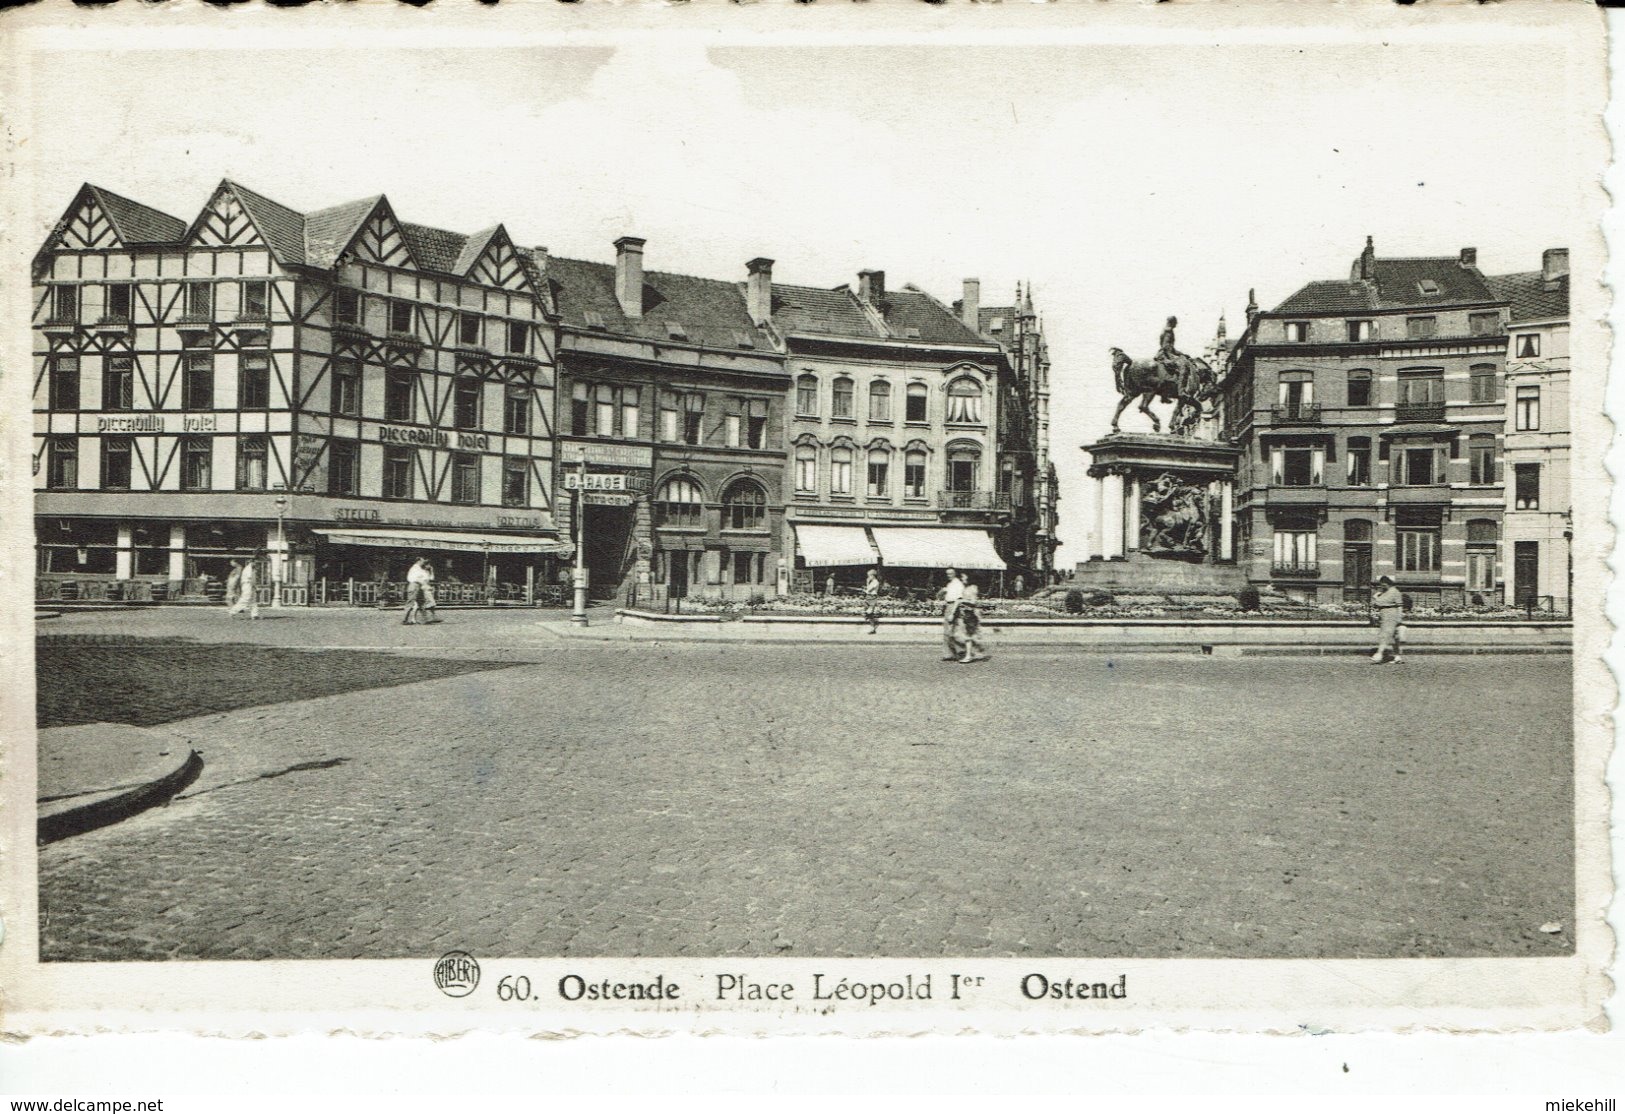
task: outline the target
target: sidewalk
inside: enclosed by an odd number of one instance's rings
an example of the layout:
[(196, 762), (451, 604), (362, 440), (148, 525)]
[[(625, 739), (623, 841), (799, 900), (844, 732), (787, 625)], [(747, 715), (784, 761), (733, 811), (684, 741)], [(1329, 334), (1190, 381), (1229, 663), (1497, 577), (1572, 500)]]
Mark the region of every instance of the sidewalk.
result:
[(167, 801), (197, 778), (203, 762), (188, 740), (171, 732), (119, 724), (97, 723), (43, 730), (38, 735), (38, 842), (48, 843), (108, 825)]

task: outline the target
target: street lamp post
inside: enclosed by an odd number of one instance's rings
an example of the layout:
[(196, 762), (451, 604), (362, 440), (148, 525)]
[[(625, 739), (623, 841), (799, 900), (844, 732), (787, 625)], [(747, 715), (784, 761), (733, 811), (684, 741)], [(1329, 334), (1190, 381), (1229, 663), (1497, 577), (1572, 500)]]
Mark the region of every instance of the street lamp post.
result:
[(586, 463), (584, 458), (578, 463), (575, 507), (576, 547), (574, 572), (572, 624), (584, 627), (588, 625), (587, 609), (588, 579), (585, 557)]
[(481, 592), (488, 607), (494, 605), (494, 600), (491, 591), (491, 585), (489, 556), (490, 544), (489, 540), (482, 540), (483, 555)]
[(285, 530), (285, 515), (288, 503), (287, 497), (279, 494), (275, 501), (278, 522), (277, 543), (278, 552), (273, 568), (273, 598), (271, 602), (271, 608), (281, 608), (283, 604), (283, 585), (287, 552)]

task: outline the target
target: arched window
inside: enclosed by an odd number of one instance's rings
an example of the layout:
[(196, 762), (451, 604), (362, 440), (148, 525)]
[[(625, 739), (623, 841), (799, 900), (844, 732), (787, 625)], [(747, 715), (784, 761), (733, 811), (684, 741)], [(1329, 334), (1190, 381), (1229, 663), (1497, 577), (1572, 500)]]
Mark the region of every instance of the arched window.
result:
[(852, 379), (843, 376), (836, 379), (833, 384), (832, 395), (832, 417), (849, 419), (853, 418), (854, 386)]
[(831, 449), (830, 494), (849, 497), (852, 493), (852, 451), (849, 447), (840, 446)]
[(765, 526), (766, 497), (762, 488), (753, 480), (741, 479), (731, 484), (726, 490), (723, 497), (723, 528), (737, 530), (760, 530)]
[(693, 480), (685, 477), (674, 477), (663, 484), (658, 493), (654, 506), (658, 525), (671, 526), (698, 526), (702, 524), (703, 501), (699, 487)]
[(880, 423), (891, 423), (891, 384), (884, 380), (874, 380), (869, 386), (869, 421)]
[(961, 493), (976, 492), (978, 487), (981, 452), (980, 447), (970, 443), (960, 442), (948, 446), (948, 488), (950, 492)]
[(803, 443), (797, 446), (795, 453), (795, 465), (794, 480), (797, 493), (816, 493), (818, 487), (817, 480), (817, 450), (815, 446)]
[(906, 499), (922, 499), (926, 497), (927, 469), (927, 453), (922, 450), (911, 450), (905, 453), (904, 474), (904, 494)]
[(797, 415), (802, 416), (816, 417), (819, 412), (819, 386), (817, 377), (809, 373), (800, 375), (797, 380)]
[(869, 498), (889, 498), (889, 476), (890, 452), (883, 448), (876, 447), (869, 450), (867, 460), (866, 493)]
[(928, 405), (929, 389), (924, 383), (910, 383), (907, 387), (905, 421), (912, 423), (922, 423), (928, 421)]
[(946, 421), (953, 423), (979, 424), (983, 421), (982, 412), (982, 403), (983, 391), (981, 385), (975, 380), (968, 377), (961, 377), (950, 384), (948, 390), (948, 406)]

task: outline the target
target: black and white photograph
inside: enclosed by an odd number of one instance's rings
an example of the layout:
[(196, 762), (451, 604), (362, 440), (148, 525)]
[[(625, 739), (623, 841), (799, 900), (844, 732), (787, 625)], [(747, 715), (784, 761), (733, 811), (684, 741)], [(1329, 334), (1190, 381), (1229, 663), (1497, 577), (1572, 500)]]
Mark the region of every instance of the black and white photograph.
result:
[(1050, 39), (1012, 10), (1006, 36), (919, 32), (795, 39), (778, 32), (654, 35), (550, 24), (505, 40), (458, 24), (433, 37), (343, 28), (318, 36), (14, 38), (7, 401), (8, 767), (10, 830), (33, 847), (11, 877), (31, 916), (6, 924), (22, 1019), (210, 1009), (242, 978), (234, 1010), (297, 1017), (317, 995), (464, 1027), (910, 1025), (1117, 1029), (1160, 1017), (1203, 1028), (1292, 1029), (1318, 1009), (1331, 1027), (1575, 1028), (1601, 1017), (1610, 938), (1606, 763), (1615, 684), (1602, 663), (1608, 522), (1601, 18), (1409, 21), (1394, 7), (1386, 27), (1193, 18), (1161, 38), (1127, 17)]

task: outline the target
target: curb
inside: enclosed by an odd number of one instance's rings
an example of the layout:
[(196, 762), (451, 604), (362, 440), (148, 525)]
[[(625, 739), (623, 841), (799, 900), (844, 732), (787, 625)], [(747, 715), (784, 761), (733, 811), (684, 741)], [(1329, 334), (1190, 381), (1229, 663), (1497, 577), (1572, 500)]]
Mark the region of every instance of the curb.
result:
[(39, 817), (37, 827), (37, 845), (44, 845), (114, 824), (160, 804), (164, 804), (198, 779), (204, 766), (202, 756), (192, 748), (180, 767), (155, 780), (120, 793)]

